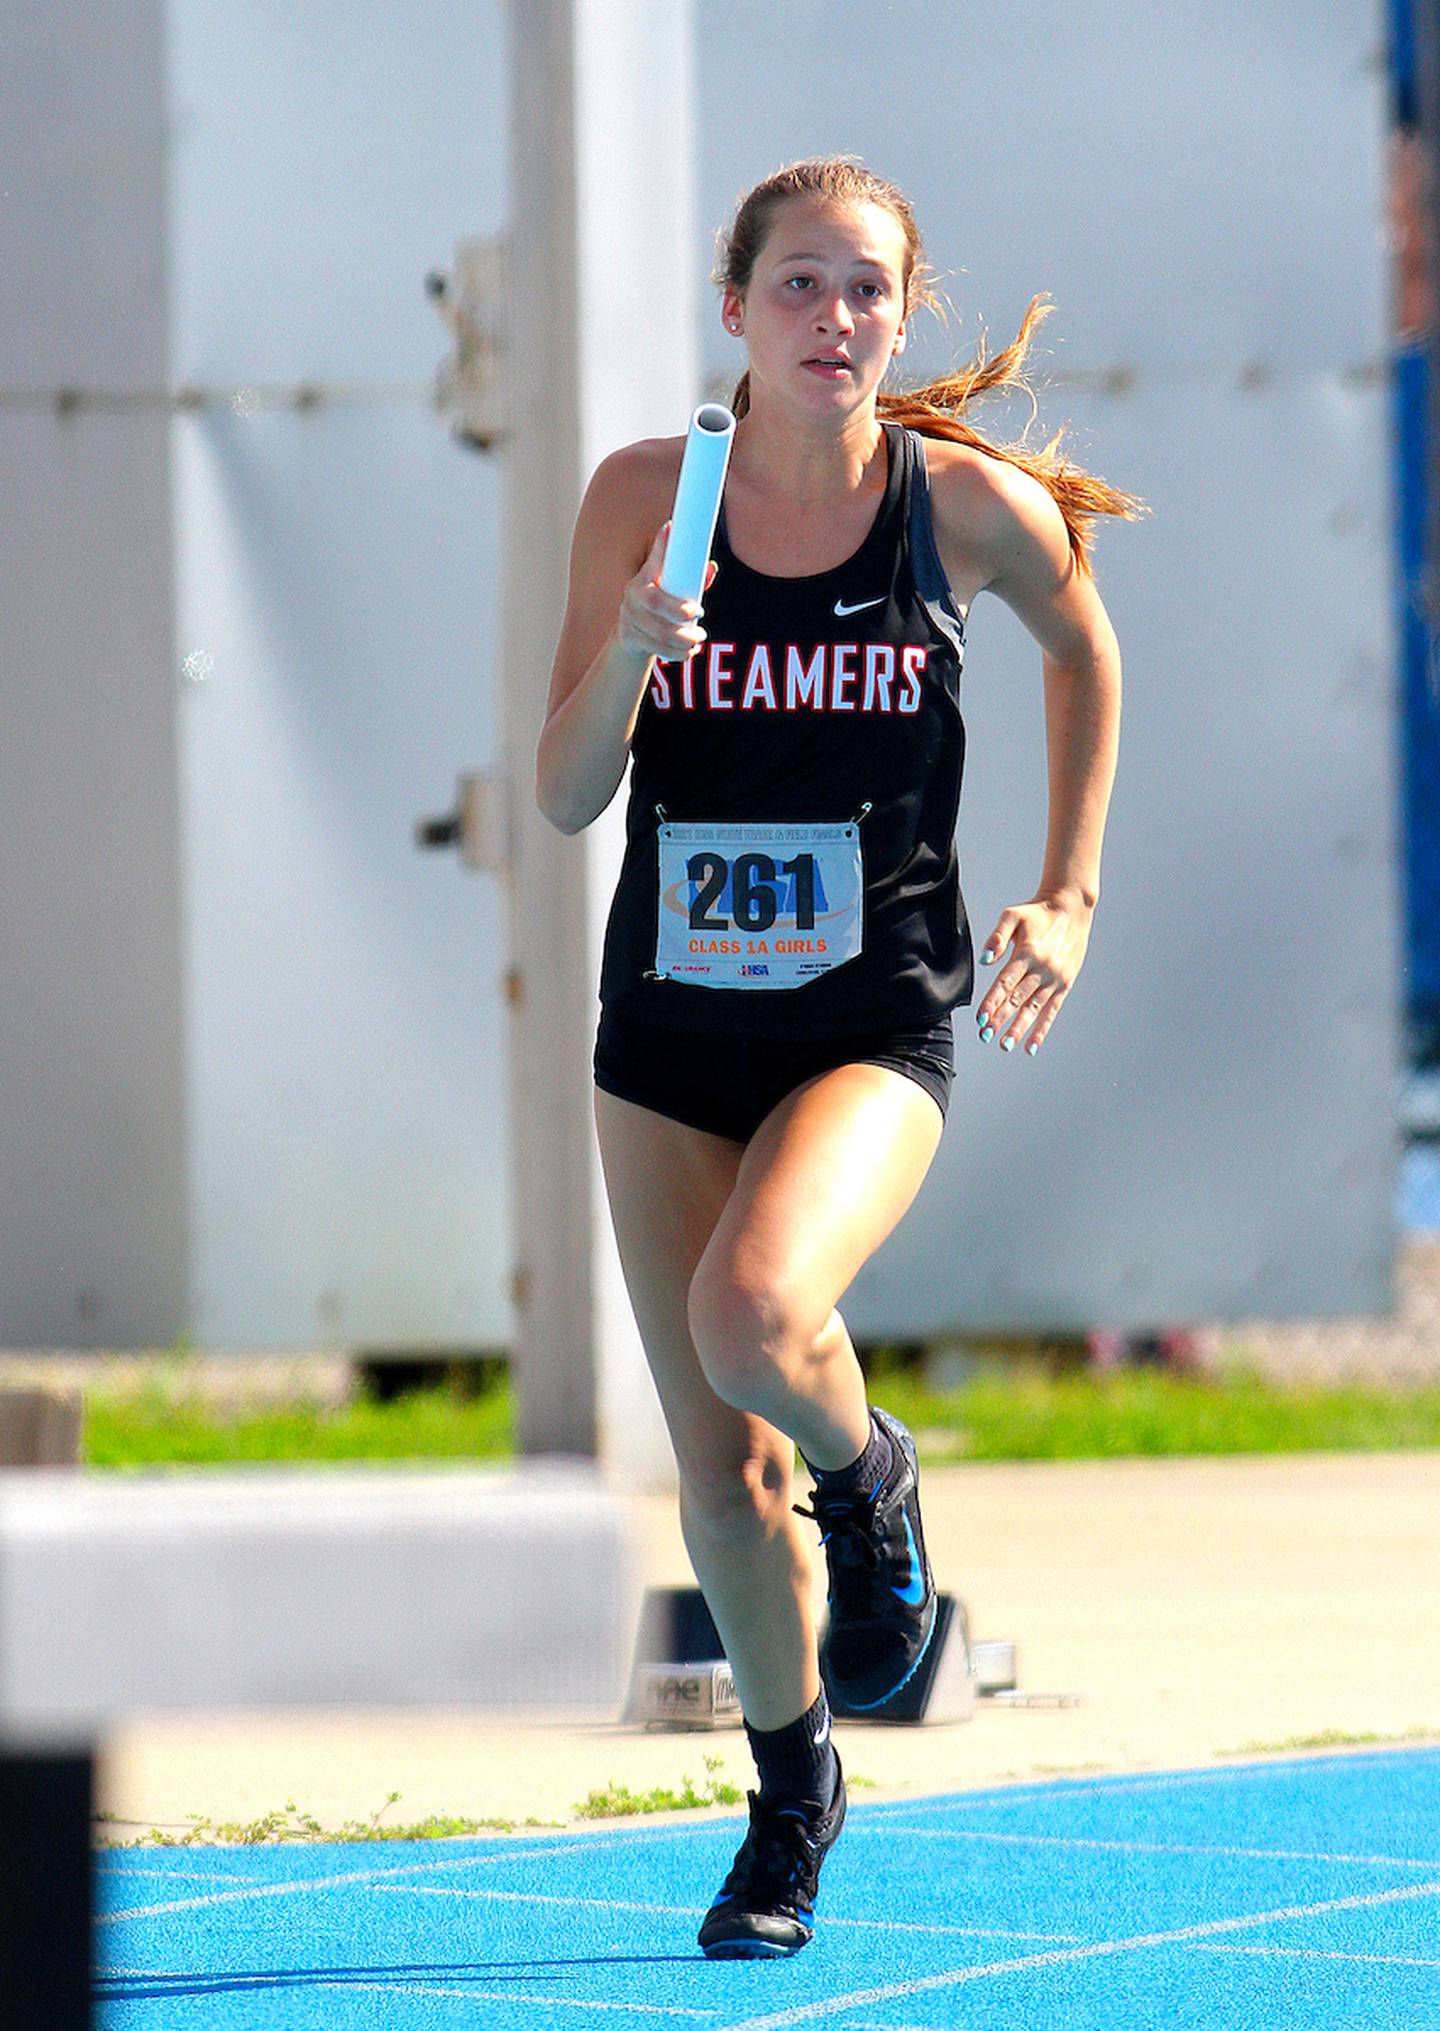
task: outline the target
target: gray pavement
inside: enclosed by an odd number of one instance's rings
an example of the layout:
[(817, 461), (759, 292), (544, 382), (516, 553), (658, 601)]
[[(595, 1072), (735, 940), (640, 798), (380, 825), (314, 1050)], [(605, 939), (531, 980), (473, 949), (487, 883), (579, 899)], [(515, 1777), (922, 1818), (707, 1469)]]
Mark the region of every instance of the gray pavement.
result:
[[(1078, 1706), (1007, 1709), (983, 1704), (973, 1720), (939, 1727), (837, 1723), (836, 1738), (848, 1770), (873, 1782), (855, 1795), (876, 1799), (1087, 1771), (1206, 1766), (1228, 1756), (1284, 1752), (1298, 1737), (1440, 1732), (1440, 1452), (955, 1465), (921, 1470), (928, 1538), (939, 1583), (967, 1601), (973, 1636), (1016, 1641), (1022, 1690), (1081, 1694)], [(137, 1717), (111, 1738), (101, 1757), (98, 1804), (124, 1822), (110, 1830), (122, 1839), (157, 1824), (182, 1833), (191, 1815), (248, 1822), (293, 1801), (329, 1828), (371, 1817), (398, 1790), (384, 1824), (443, 1814), (571, 1821), (575, 1803), (594, 1787), (704, 1784), (706, 1755), (722, 1757), (720, 1775), (743, 1787), (754, 1778), (742, 1732), (649, 1733), (581, 1713), (325, 1712)], [(671, 1497), (634, 1497), (652, 1581), (691, 1582)], [(823, 1566), (816, 1555), (816, 1599), (823, 1600)]]

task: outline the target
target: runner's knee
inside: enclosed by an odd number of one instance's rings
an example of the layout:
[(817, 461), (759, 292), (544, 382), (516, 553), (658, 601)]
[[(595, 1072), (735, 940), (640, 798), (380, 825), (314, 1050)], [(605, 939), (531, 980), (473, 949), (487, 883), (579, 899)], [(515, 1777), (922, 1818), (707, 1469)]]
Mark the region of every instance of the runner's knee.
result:
[(803, 1310), (777, 1283), (761, 1276), (745, 1277), (709, 1269), (703, 1262), (690, 1282), (686, 1311), (692, 1340), (707, 1381), (725, 1403), (763, 1415), (778, 1393), (789, 1391), (788, 1379), (804, 1351), (807, 1330)]

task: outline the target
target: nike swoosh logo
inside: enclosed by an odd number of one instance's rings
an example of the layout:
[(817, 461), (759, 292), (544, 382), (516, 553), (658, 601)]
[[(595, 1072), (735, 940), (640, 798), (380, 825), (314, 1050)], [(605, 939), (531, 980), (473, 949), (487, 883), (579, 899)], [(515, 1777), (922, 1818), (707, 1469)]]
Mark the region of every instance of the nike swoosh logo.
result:
[(828, 1738), (830, 1731), (831, 1718), (828, 1714), (821, 1729), (813, 1735), (813, 1740), (816, 1745), (823, 1743)]
[(884, 603), (886, 596), (881, 596), (861, 602), (849, 604), (837, 600), (834, 607), (835, 614), (842, 617), (875, 605)]
[(910, 1578), (904, 1588), (892, 1585), (891, 1590), (899, 1599), (911, 1605), (918, 1605), (923, 1601), (925, 1590), (923, 1573), (908, 1515), (903, 1515), (910, 1565)]

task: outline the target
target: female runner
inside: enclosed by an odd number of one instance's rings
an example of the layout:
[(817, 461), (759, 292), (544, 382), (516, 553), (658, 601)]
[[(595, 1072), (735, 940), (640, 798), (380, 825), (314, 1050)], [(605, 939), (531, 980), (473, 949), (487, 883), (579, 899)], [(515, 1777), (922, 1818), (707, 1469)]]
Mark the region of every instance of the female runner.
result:
[[(914, 392), (878, 394), (913, 310), (934, 302), (910, 205), (896, 187), (844, 156), (791, 164), (749, 191), (721, 248), (722, 322), (749, 354), (732, 406), (738, 419), (703, 607), (662, 593), (658, 581), (685, 437), (640, 441), (607, 456), (590, 479), (574, 531), (568, 599), (535, 766), (539, 808), (569, 835), (607, 808), (633, 759), (625, 855), (606, 930), (594, 1066), (598, 1139), (622, 1267), (678, 1461), (683, 1537), (733, 1672), (759, 1779), (747, 1835), (698, 1935), (710, 1957), (788, 1955), (811, 1940), (819, 1865), (843, 1825), (846, 1792), (830, 1729), (827, 1683), (843, 1712), (879, 1709), (922, 1663), (936, 1623), (912, 1435), (868, 1396), (837, 1300), (912, 1203), (940, 1143), (954, 1062), (950, 1010), (973, 999), (973, 947), (958, 884), (955, 832), (964, 749), (959, 683), (967, 611), (983, 589), (1004, 599), (1042, 648), (1050, 796), (1043, 866), (1035, 893), (1002, 909), (980, 957), (998, 968), (976, 1010), (979, 1041), (1036, 1054), (1076, 980), (1089, 940), (1117, 744), (1121, 659), (1087, 561), (1092, 518), (1144, 507), (1045, 449), (992, 446), (960, 418), (970, 395), (1017, 380), (1042, 299), (1033, 299), (1013, 347)], [(809, 1609), (809, 1551), (790, 1504), (795, 1445), (811, 1473), (829, 1573), (829, 1619), (821, 1656)]]

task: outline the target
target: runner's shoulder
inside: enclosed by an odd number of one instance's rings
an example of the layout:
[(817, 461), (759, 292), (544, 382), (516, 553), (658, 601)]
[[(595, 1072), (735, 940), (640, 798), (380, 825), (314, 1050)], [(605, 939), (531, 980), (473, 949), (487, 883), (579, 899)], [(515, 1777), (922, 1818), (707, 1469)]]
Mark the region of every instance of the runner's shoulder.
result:
[(640, 439), (617, 448), (600, 460), (592, 477), (591, 486), (602, 485), (608, 499), (642, 505), (648, 511), (658, 500), (664, 503), (663, 521), (673, 501), (686, 441), (684, 435), (672, 437)]

